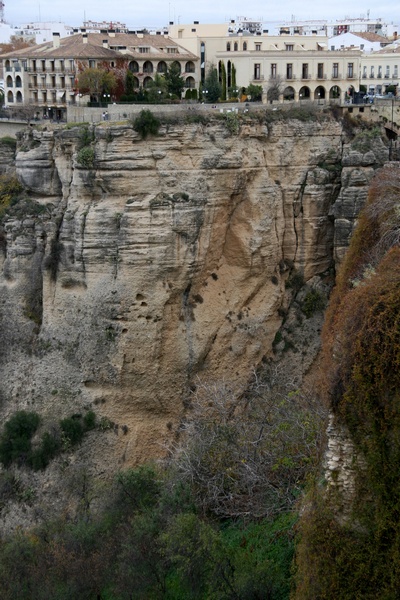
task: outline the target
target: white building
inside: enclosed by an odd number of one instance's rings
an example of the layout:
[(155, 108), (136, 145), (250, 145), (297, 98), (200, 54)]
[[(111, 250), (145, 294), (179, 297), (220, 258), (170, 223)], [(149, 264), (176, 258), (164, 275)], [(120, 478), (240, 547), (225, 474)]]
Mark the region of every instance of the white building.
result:
[(358, 32), (356, 33), (348, 32), (329, 38), (329, 49), (332, 51), (350, 49), (360, 49), (365, 53), (378, 51), (390, 44), (390, 41), (386, 38), (378, 34), (369, 32)]

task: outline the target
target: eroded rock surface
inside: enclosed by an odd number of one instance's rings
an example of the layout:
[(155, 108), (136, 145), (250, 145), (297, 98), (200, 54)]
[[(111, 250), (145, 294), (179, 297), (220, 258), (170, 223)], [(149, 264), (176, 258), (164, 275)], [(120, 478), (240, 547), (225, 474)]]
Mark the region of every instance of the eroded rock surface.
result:
[[(159, 136), (143, 140), (128, 126), (98, 127), (94, 132), (95, 161), (92, 169), (83, 168), (78, 161), (82, 130), (27, 132), (16, 160), (17, 175), (46, 211), (7, 219), (5, 226), (7, 244), (1, 259), (0, 299), (2, 340), (0, 362), (3, 419), (18, 409), (37, 410), (48, 424), (73, 413), (83, 413), (90, 408), (113, 427), (90, 433), (80, 449), (66, 460), (70, 466), (81, 462), (94, 472), (105, 474), (164, 453), (164, 446), (175, 434), (196, 378), (232, 380), (236, 386), (245, 386), (253, 367), (272, 354), (272, 342), (282, 322), (282, 307), (289, 305), (287, 280), (298, 272), (306, 281), (327, 271), (340, 257), (380, 156), (356, 157), (346, 150), (340, 125), (334, 121), (301, 123), (293, 121), (243, 125), (239, 136), (231, 136), (221, 120), (205, 126), (197, 123), (164, 127)], [(40, 475), (50, 488), (55, 485), (59, 474), (57, 463)], [(334, 167), (343, 162), (343, 171)]]

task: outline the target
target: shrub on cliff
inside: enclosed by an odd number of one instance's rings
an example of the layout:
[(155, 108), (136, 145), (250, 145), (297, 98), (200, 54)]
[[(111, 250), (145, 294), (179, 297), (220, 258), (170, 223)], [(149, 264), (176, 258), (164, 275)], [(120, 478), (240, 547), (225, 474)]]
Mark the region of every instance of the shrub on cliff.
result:
[(94, 147), (93, 149), (91, 146), (87, 146), (80, 149), (77, 154), (77, 161), (79, 165), (87, 169), (91, 169), (94, 165), (95, 155)]
[(38, 414), (33, 412), (20, 411), (16, 413), (5, 423), (3, 432), (0, 439), (0, 461), (5, 467), (9, 466), (12, 462), (16, 462), (21, 465), (26, 463), (30, 457), (31, 453), (31, 439), (39, 425), (40, 419)]
[(361, 458), (354, 461), (354, 485), (352, 507), (347, 507), (346, 518), (342, 518), (342, 494), (335, 490), (316, 489), (310, 498), (301, 524), (297, 560), (297, 591), (293, 598), (300, 600), (314, 598), (395, 598), (398, 594), (400, 575), (399, 550), (400, 528), (400, 482), (399, 478), (400, 446), (400, 253), (399, 241), (400, 171), (398, 166), (390, 166), (378, 173), (372, 185), (368, 204), (360, 217), (358, 227), (338, 278), (336, 289), (330, 303), (324, 328), (324, 358), (325, 396), (337, 421), (349, 434), (354, 447), (354, 455)]
[(158, 118), (148, 109), (143, 109), (139, 114), (133, 121), (133, 129), (140, 134), (142, 139), (146, 139), (150, 135), (157, 135), (161, 124)]
[(0, 178), (0, 221), (7, 210), (18, 201), (24, 191), (24, 187), (18, 180), (15, 176), (1, 175)]

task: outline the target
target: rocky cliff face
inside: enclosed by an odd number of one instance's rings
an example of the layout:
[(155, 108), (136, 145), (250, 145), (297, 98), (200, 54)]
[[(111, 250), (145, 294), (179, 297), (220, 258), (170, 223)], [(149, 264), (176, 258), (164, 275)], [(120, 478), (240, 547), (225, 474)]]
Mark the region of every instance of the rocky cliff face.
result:
[[(104, 432), (92, 432), (77, 452), (62, 461), (70, 466), (83, 461), (88, 469), (103, 474), (163, 453), (163, 445), (175, 435), (195, 378), (232, 381), (232, 386), (245, 387), (253, 367), (272, 354), (272, 343), (294, 291), (286, 283), (297, 272), (307, 281), (326, 272), (342, 256), (374, 170), (386, 157), (386, 147), (377, 139), (376, 152), (356, 153), (345, 141), (341, 125), (332, 119), (319, 122), (278, 121), (268, 125), (251, 122), (242, 125), (240, 135), (231, 135), (222, 121), (164, 126), (158, 136), (143, 141), (129, 126), (98, 127), (93, 131), (95, 160), (89, 169), (78, 163), (82, 129), (27, 132), (20, 140), (16, 161), (17, 175), (43, 210), (19, 212), (5, 221), (6, 243), (0, 266), (1, 331), (0, 368), (3, 419), (19, 409), (37, 410), (48, 425), (64, 416), (93, 409), (104, 424)], [(39, 476), (50, 489), (61, 472), (58, 463)]]

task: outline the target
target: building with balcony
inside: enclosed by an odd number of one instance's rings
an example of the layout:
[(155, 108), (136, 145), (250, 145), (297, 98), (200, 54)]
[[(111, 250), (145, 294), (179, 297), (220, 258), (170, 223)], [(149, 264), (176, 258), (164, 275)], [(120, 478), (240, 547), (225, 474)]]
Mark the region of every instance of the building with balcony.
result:
[(137, 89), (147, 86), (154, 78), (156, 73), (164, 74), (173, 61), (177, 64), (185, 81), (186, 88), (195, 88), (199, 82), (198, 58), (193, 54), (164, 35), (152, 35), (104, 31), (100, 33), (84, 33), (62, 38), (57, 33), (53, 33), (53, 41), (1, 55), (4, 72), (5, 105), (12, 108), (21, 105), (30, 105), (37, 107), (37, 111), (45, 116), (60, 119), (65, 118), (67, 106), (87, 102), (91, 98), (79, 96), (77, 86), (77, 79), (80, 72), (86, 68), (104, 68), (121, 71), (130, 70), (134, 75), (134, 84)]
[(379, 51), (363, 55), (360, 67), (360, 84), (364, 86), (368, 94), (375, 95), (385, 94), (388, 88), (394, 86), (398, 89), (400, 81), (400, 44), (392, 44)]

